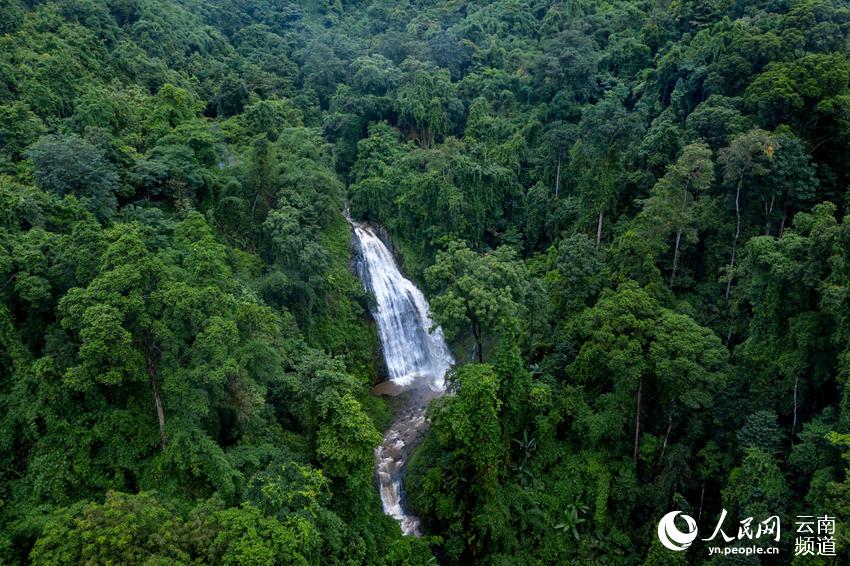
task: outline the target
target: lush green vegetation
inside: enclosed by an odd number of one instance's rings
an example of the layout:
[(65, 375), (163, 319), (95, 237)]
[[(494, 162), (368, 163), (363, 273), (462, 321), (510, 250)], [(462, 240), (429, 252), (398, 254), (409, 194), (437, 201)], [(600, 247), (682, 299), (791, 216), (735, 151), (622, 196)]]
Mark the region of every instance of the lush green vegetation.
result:
[[(725, 507), (733, 520), (778, 514), (784, 527), (780, 563), (791, 563), (795, 515), (837, 515), (838, 563), (850, 560), (850, 224), (850, 9), (844, 0), (623, 0), (454, 2), (223, 0), (0, 0), (0, 563), (64, 564), (649, 564), (709, 561), (702, 545), (674, 555), (654, 542), (658, 518), (675, 508), (710, 523)], [(395, 239), (408, 273), (422, 283), (458, 355), (454, 395), (433, 403), (431, 429), (405, 477), (408, 499), (432, 537), (402, 537), (394, 521), (382, 515), (373, 483), (373, 454), (389, 409), (367, 392), (378, 374), (377, 339), (364, 310), (368, 301), (349, 269), (349, 233), (341, 212), (347, 199), (353, 215), (383, 225)]]

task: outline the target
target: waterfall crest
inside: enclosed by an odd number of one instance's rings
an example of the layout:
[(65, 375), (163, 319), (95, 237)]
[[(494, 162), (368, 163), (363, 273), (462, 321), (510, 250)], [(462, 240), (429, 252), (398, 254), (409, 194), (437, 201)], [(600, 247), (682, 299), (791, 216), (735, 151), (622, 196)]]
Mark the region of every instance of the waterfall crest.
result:
[(419, 518), (404, 512), (401, 488), (401, 472), (413, 447), (419, 442), (427, 427), (425, 410), (430, 400), (443, 394), (445, 390), (445, 373), (454, 362), (439, 326), (432, 331), (433, 324), (428, 304), (421, 291), (401, 273), (390, 250), (368, 225), (352, 222), (358, 254), (356, 265), (358, 274), (366, 289), (375, 296), (370, 310), (376, 323), (387, 370), (389, 388), (381, 388), (382, 392), (394, 394), (413, 389), (409, 403), (400, 413), (386, 433), (380, 446), (376, 449), (377, 475), (384, 512), (399, 521), (403, 534), (419, 536)]

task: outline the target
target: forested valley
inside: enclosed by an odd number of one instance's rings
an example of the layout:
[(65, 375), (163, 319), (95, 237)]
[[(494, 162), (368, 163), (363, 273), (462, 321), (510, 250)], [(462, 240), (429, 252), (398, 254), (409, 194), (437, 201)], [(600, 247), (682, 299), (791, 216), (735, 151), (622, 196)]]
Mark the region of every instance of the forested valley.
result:
[[(0, 564), (486, 565), (850, 564), (850, 5), (844, 0), (435, 0), (0, 0)], [(404, 472), (405, 504), (422, 519), (423, 537), (403, 536), (396, 521), (383, 514), (375, 483), (375, 449), (394, 415), (394, 400), (370, 393), (384, 371), (369, 296), (351, 266), (351, 233), (345, 214), (385, 230), (406, 273), (424, 292), (458, 362), (446, 377), (452, 393), (430, 403), (430, 429)], [(676, 553), (658, 544), (657, 521), (674, 509), (696, 518), (706, 538), (724, 509), (731, 535), (740, 519), (779, 517), (783, 531), (779, 557), (708, 556), (703, 541)], [(794, 556), (795, 517), (836, 516), (835, 556)]]

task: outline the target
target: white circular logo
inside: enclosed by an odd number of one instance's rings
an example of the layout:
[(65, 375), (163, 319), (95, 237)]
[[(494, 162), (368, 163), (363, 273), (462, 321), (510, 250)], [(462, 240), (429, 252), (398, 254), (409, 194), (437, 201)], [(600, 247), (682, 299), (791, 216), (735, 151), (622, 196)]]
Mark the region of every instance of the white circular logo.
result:
[[(674, 551), (681, 551), (687, 549), (697, 537), (697, 528), (696, 521), (691, 517), (678, 511), (673, 511), (663, 516), (658, 525), (658, 537), (663, 546)], [(680, 513), (687, 526), (687, 532), (680, 531), (675, 524), (675, 519)]]

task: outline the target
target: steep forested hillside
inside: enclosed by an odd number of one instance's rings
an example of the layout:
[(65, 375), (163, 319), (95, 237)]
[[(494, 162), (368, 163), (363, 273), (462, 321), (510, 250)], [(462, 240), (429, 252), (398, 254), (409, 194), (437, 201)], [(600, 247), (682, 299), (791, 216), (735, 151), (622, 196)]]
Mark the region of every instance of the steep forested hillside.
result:
[[(850, 561), (850, 195), (850, 9), (845, 0), (502, 0), (493, 2), (214, 0), (0, 0), (0, 564), (94, 564), (759, 564), (758, 557), (710, 557), (703, 542), (677, 554), (659, 546), (655, 527), (668, 510), (682, 510), (710, 531), (724, 508), (733, 534), (740, 519), (779, 516), (784, 529), (776, 564), (836, 564)], [(427, 537), (402, 537), (396, 522), (382, 514), (373, 479), (373, 451), (390, 419), (390, 405), (368, 393), (381, 372), (377, 337), (366, 310), (369, 300), (351, 271), (346, 203), (352, 216), (386, 227), (409, 275), (422, 284), (457, 356), (452, 394), (431, 404), (431, 429), (404, 476), (408, 504), (422, 518)], [(794, 520), (799, 514), (836, 516), (836, 557), (794, 557)]]

